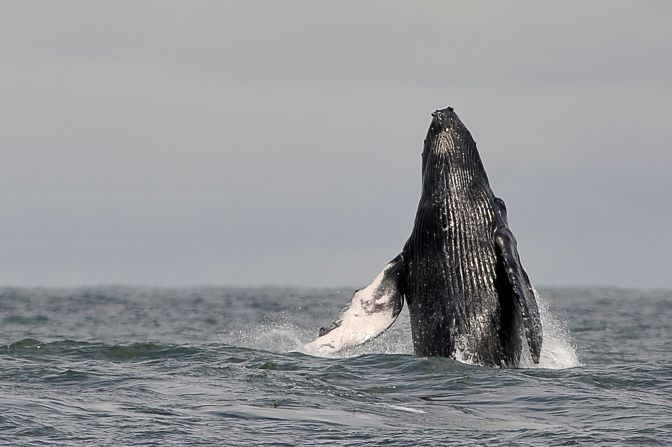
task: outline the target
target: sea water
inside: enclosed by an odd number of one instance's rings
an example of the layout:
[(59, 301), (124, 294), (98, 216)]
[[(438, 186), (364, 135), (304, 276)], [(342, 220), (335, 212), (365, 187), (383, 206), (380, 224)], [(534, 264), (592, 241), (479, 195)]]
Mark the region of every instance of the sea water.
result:
[(444, 358), (414, 357), (407, 312), (382, 336), (365, 345), (325, 359), (303, 349), (303, 344), (316, 336), (320, 326), (328, 325), (350, 299), (352, 288), (334, 289), (198, 287), (172, 289), (120, 286), (103, 286), (62, 289), (30, 288), (0, 288), (0, 446), (90, 446), (243, 445), (247, 446), (340, 445), (392, 446), (475, 445), (672, 445), (672, 291), (605, 288), (539, 288), (545, 339), (539, 366), (526, 359), (520, 369), (489, 369)]

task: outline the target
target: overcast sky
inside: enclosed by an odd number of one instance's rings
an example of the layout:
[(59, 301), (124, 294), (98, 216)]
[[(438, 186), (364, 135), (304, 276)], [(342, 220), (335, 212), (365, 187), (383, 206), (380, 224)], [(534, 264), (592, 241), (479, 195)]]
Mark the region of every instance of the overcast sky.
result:
[(524, 265), (536, 285), (601, 284), (642, 287), (672, 287), (672, 174), (672, 112), (672, 1), (475, 1), (410, 2), (379, 1), (101, 2), (34, 2), (21, 0), (0, 5), (0, 285), (73, 285), (103, 283), (136, 283), (152, 285), (233, 284), (364, 285), (401, 249), (411, 231), (420, 191), (420, 153), (432, 110), (451, 105), (473, 133), (495, 194), (505, 199)]

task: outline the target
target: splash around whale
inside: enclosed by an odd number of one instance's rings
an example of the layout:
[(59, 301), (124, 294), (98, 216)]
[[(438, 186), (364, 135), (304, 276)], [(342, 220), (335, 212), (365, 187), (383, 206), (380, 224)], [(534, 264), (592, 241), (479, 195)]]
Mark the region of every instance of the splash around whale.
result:
[(452, 108), (434, 111), (422, 153), (422, 191), (412, 232), (400, 253), (390, 261), (368, 286), (355, 292), (351, 302), (331, 325), (320, 330), (319, 337), (305, 346), (307, 351), (325, 354), (333, 353), (362, 344), (380, 335), (394, 323), (406, 302), (410, 316), (414, 351), (417, 356), (444, 356), (492, 367), (516, 367), (520, 365), (523, 343), (527, 344), (533, 363), (538, 363), (542, 347), (543, 332), (539, 310), (533, 288), (520, 260), (516, 240), (509, 227), (504, 201), (492, 192), (473, 138)]

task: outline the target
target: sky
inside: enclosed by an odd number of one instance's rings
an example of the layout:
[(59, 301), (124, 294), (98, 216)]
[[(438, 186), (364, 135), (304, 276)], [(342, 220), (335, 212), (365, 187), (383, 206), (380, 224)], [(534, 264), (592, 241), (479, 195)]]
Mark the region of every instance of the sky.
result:
[(535, 285), (603, 285), (672, 288), (671, 116), (672, 90), (672, 2), (662, 1), (338, 1), (43, 2), (3, 1), (0, 12), (0, 286), (61, 286), (119, 283), (171, 286), (202, 284), (336, 286), (364, 286), (401, 250), (411, 231), (420, 192), (420, 153), (432, 110), (452, 105), (475, 138), (494, 193), (505, 200), (523, 264)]

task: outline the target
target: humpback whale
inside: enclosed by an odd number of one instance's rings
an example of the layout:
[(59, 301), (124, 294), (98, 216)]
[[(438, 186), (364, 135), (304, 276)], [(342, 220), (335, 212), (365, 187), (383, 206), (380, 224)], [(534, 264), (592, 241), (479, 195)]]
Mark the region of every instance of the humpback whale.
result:
[(509, 228), (505, 203), (492, 192), (473, 137), (451, 107), (434, 112), (424, 143), (422, 155), (422, 191), (411, 234), (399, 255), (392, 259), (367, 287), (355, 291), (351, 302), (331, 325), (321, 329), (317, 338), (304, 347), (309, 351), (330, 354), (361, 344), (378, 336), (394, 323), (406, 302), (409, 310), (414, 350), (417, 356), (440, 356), (464, 359), (476, 364), (493, 367), (519, 367), (524, 339), (535, 364), (539, 362), (543, 338), (540, 316), (533, 288), (520, 260), (515, 237)]

